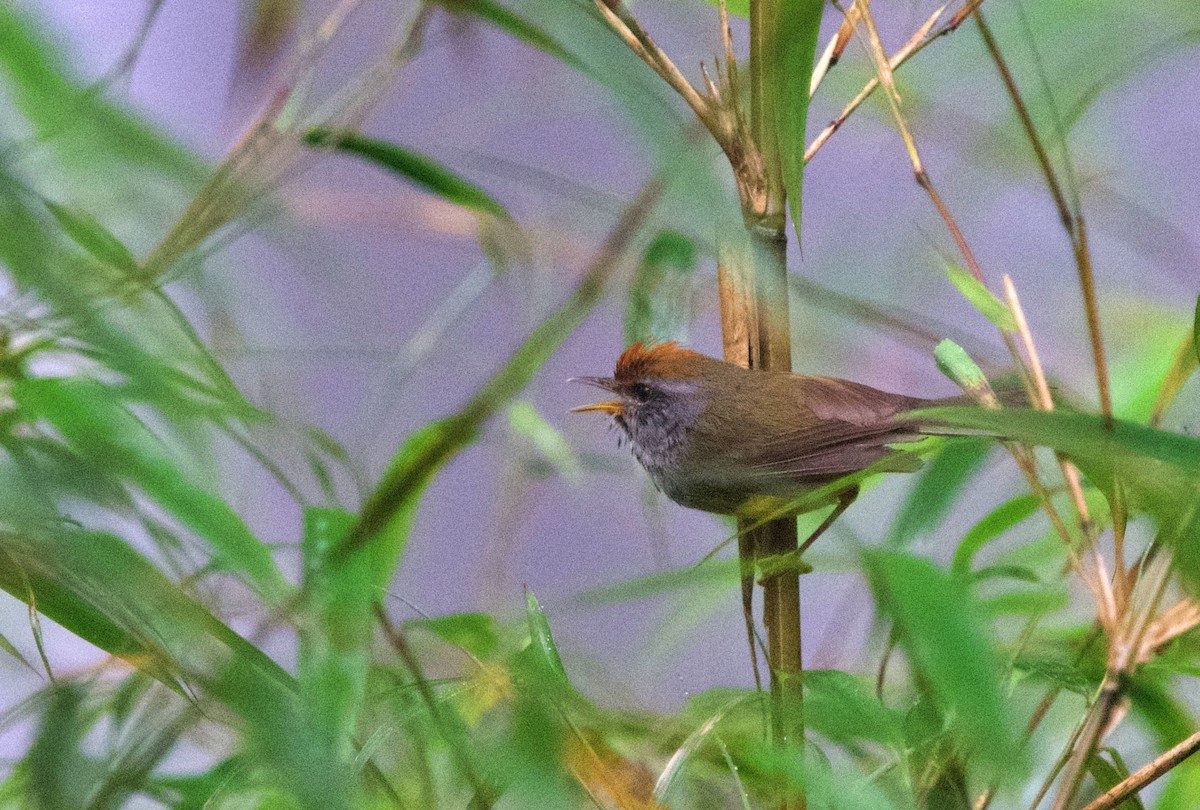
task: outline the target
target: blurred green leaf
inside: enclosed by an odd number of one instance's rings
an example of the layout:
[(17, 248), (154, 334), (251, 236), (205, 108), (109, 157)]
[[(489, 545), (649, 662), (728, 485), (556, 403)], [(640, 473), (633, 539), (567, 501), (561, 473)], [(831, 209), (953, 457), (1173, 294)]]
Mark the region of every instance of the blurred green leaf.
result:
[(99, 87), (85, 87), (66, 67), (64, 58), (39, 31), (40, 26), (26, 7), (4, 2), (0, 8), (0, 73), (6, 80), (6, 98), (34, 127), (40, 143), (57, 150), (64, 159), (74, 164), (95, 182), (98, 170), (116, 157), (142, 169), (148, 167), (189, 185), (202, 177), (206, 170), (203, 162), (138, 118), (106, 100)]
[[(731, 15), (745, 17), (749, 16), (750, 6), (750, 0), (727, 0), (726, 6), (727, 12)], [(710, 5), (719, 6), (719, 0), (706, 0)]]
[(47, 201), (46, 205), (68, 236), (95, 258), (128, 274), (136, 273), (138, 269), (138, 262), (128, 248), (91, 215), (85, 211), (70, 208)]
[(544, 459), (550, 463), (559, 475), (572, 482), (580, 482), (582, 475), (582, 466), (577, 454), (561, 432), (544, 419), (528, 401), (520, 401), (513, 404), (508, 411), (509, 425), (514, 433), (525, 438)]
[(725, 702), (695, 727), (675, 750), (660, 773), (654, 788), (654, 799), (661, 803), (666, 801), (680, 773), (692, 758), (712, 737), (719, 723), (734, 709), (746, 703), (759, 700), (759, 696), (753, 693), (743, 693), (732, 698), (726, 697)]
[(436, 635), (448, 643), (461, 648), (482, 659), (490, 658), (497, 650), (499, 643), (499, 637), (496, 619), (490, 615), (482, 613), (459, 613), (446, 616), (414, 619), (406, 622), (405, 627), (419, 628), (426, 630)]
[(293, 692), (276, 689), (258, 689), (255, 682), (246, 680), (243, 668), (227, 667), (206, 681), (207, 692), (218, 698), (225, 707), (237, 715), (249, 761), (259, 768), (267, 769), (277, 787), (295, 801), (280, 802), (280, 808), (298, 807), (307, 810), (348, 810), (362, 806), (358, 800), (360, 782), (351, 778), (351, 768), (330, 754), (325, 735), (314, 728), (311, 716), (302, 709)]
[[(826, 4), (821, 0), (758, 0), (764, 17), (758, 25), (773, 28), (773, 34), (765, 40), (774, 44), (776, 52), (752, 54), (751, 63), (769, 76), (769, 81), (764, 82), (764, 92), (775, 95), (765, 101), (777, 133), (784, 187), (795, 233), (803, 245), (802, 218), (802, 197), (806, 132), (810, 95), (810, 84), (823, 10)], [(762, 45), (751, 40), (751, 48)], [(752, 39), (756, 25), (752, 23)]]
[(900, 551), (874, 550), (864, 553), (866, 571), (880, 612), (892, 619), (901, 644), (914, 668), (924, 676), (951, 718), (952, 725), (965, 746), (994, 777), (1015, 778), (1021, 769), (1021, 752), (1004, 711), (999, 665), (984, 635), (981, 618), (968, 590), (956, 579), (935, 568), (928, 561)]
[(969, 578), (972, 583), (976, 583), (998, 579), (1008, 579), (1032, 583), (1041, 583), (1043, 578), (1027, 566), (1011, 565), (989, 565), (972, 572)]
[(1194, 313), (1192, 335), (1194, 351), (1198, 363), (1200, 363), (1200, 296), (1198, 296)]
[(305, 708), (327, 747), (327, 756), (348, 763), (353, 755), (352, 738), (365, 689), (373, 627), (372, 606), (379, 598), (369, 581), (368, 558), (361, 555), (334, 564), (330, 556), (354, 522), (356, 516), (339, 509), (310, 507), (305, 510), (302, 546), (303, 564), (303, 590), (309, 615), (301, 630), (298, 668), (301, 697)]
[(1012, 615), (1029, 616), (1036, 616), (1065, 609), (1068, 603), (1068, 595), (1065, 588), (1059, 589), (1042, 587), (1034, 589), (1017, 589), (978, 599), (980, 604), (987, 613), (994, 616)]
[(1193, 707), (1189, 704), (1187, 691), (1177, 688), (1177, 683), (1162, 673), (1142, 668), (1124, 688), (1130, 700), (1130, 711), (1140, 724), (1151, 733), (1157, 748), (1167, 750), (1197, 730)]
[(736, 558), (722, 558), (689, 565), (672, 570), (657, 572), (622, 582), (590, 589), (581, 594), (580, 599), (583, 604), (595, 606), (652, 597), (688, 588), (715, 584), (728, 584), (732, 589), (739, 580), (740, 564)]
[(209, 769), (201, 773), (180, 775), (156, 775), (151, 777), (147, 791), (177, 810), (206, 810), (206, 806), (224, 806), (218, 803), (234, 796), (245, 787), (254, 766), (247, 756), (236, 755), (221, 760)]
[(1154, 807), (1158, 810), (1194, 810), (1196, 796), (1200, 795), (1200, 760), (1194, 756), (1176, 766), (1168, 775), (1166, 786)]
[(1176, 352), (1171, 365), (1159, 384), (1158, 391), (1149, 419), (1150, 426), (1159, 427), (1164, 416), (1189, 378), (1200, 366), (1200, 348), (1193, 328), (1183, 339)]
[(18, 661), (31, 671), (39, 675), (42, 673), (30, 663), (13, 643), (4, 635), (0, 633), (0, 649), (7, 653)]
[[(1099, 752), (1088, 758), (1087, 767), (1095, 781), (1098, 788), (1102, 792), (1114, 787), (1126, 778), (1129, 774), (1128, 770), (1115, 749), (1106, 748), (1103, 752)], [(1114, 810), (1146, 810), (1139, 797), (1135, 794), (1114, 806)], [(1109, 755), (1110, 760), (1105, 758), (1104, 753)]]
[(257, 683), (256, 689), (293, 688), (292, 678), (264, 653), (227, 627), (119, 538), (104, 533), (46, 526), (40, 534), (0, 534), (0, 587), (26, 604), (32, 600), (39, 612), (94, 645), (122, 659), (179, 692), (181, 680), (198, 681), (233, 666), (244, 680)]
[(67, 810), (86, 806), (98, 780), (103, 775), (100, 763), (91, 761), (82, 751), (83, 739), (92, 724), (84, 712), (85, 689), (82, 685), (69, 683), (52, 684), (37, 735), (27, 752), (25, 763), (29, 770), (29, 779), (31, 806), (40, 810)]
[(884, 705), (875, 695), (872, 688), (862, 676), (835, 670), (806, 670), (804, 674), (804, 717), (806, 727), (823, 735), (833, 742), (845, 745), (867, 740), (902, 750), (904, 746), (902, 714)]
[(1027, 677), (1089, 698), (1098, 686), (1078, 665), (1062, 659), (1024, 654), (1017, 656), (1013, 663), (1014, 678), (1019, 679)]
[(678, 337), (677, 332), (686, 315), (683, 311), (688, 301), (682, 301), (678, 281), (688, 279), (696, 268), (696, 247), (694, 241), (682, 233), (667, 230), (656, 235), (644, 252), (631, 282), (624, 326), (625, 342), (629, 344), (637, 341), (648, 342)]
[(967, 392), (978, 397), (989, 390), (990, 384), (980, 368), (963, 348), (949, 339), (942, 339), (934, 349), (935, 360), (939, 370), (953, 382)]
[(474, 15), (488, 22), (512, 36), (516, 39), (574, 67), (580, 67), (579, 62), (551, 36), (542, 29), (493, 0), (438, 0), (439, 4), (452, 13)]
[(975, 555), (989, 542), (1033, 515), (1040, 508), (1040, 500), (1034, 495), (1022, 495), (998, 506), (970, 529), (960, 542), (954, 553), (951, 569), (956, 576), (965, 577), (970, 576)]
[(548, 620), (540, 603), (532, 591), (526, 590), (527, 617), (530, 631), (531, 643), (535, 661), (539, 662), (541, 669), (564, 684), (569, 682), (557, 646), (552, 635)]
[(935, 530), (952, 510), (962, 489), (981, 468), (991, 445), (990, 441), (972, 438), (948, 440), (913, 486), (892, 526), (889, 543), (905, 545), (921, 535)]
[(210, 543), (223, 565), (245, 572), (263, 595), (272, 602), (281, 599), (288, 588), (271, 557), (269, 549), (253, 535), (233, 510), (221, 499), (190, 482), (148, 427), (114, 399), (110, 390), (98, 382), (84, 379), (43, 378), (20, 380), (14, 388), (15, 400), (26, 415), (48, 420), (82, 456), (105, 460), (114, 472), (143, 490), (166, 510)]
[(918, 413), (939, 423), (989, 431), (1023, 443), (1050, 447), (1067, 455), (1102, 491), (1111, 492), (1119, 482), (1133, 509), (1148, 512), (1157, 519), (1163, 540), (1176, 546), (1176, 560), (1182, 574), (1193, 587), (1200, 588), (1200, 440), (1117, 420), (1110, 433), (1100, 417), (1081, 413), (970, 409), (932, 409)]
[(512, 219), (505, 208), (494, 198), (480, 188), (451, 170), (423, 155), (395, 144), (349, 132), (334, 132), (315, 128), (306, 134), (305, 142), (311, 146), (331, 148), (361, 157), (409, 180), (418, 186), (453, 204), (505, 219)]
[(982, 283), (956, 263), (946, 260), (945, 268), (948, 279), (975, 308), (998, 328), (1006, 332), (1017, 332), (1017, 326), (1015, 318), (1009, 307), (998, 298)]

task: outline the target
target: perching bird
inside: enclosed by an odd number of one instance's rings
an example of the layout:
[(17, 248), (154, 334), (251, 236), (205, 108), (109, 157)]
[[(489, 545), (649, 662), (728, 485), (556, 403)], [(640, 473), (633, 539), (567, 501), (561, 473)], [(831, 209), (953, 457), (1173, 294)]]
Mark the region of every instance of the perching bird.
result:
[(893, 450), (888, 446), (920, 439), (922, 425), (905, 415), (915, 409), (967, 403), (964, 398), (924, 399), (889, 393), (843, 379), (751, 370), (683, 348), (674, 342), (651, 346), (635, 342), (619, 357), (613, 377), (580, 377), (574, 379), (614, 393), (615, 399), (573, 409), (607, 413), (627, 438), (633, 453), (663, 494), (685, 507), (752, 519), (806, 511), (837, 502), (836, 517), (858, 493), (853, 484), (821, 503), (793, 507), (805, 495), (874, 465), (876, 470), (911, 471), (921, 466), (914, 454)]

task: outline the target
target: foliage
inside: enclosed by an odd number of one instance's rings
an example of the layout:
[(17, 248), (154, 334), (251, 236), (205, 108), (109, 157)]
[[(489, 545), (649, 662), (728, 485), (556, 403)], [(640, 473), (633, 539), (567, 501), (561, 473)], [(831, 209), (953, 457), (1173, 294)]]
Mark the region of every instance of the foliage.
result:
[[(1044, 781), (1059, 810), (1076, 807), (1131, 778), (1148, 750), (1159, 754), (1195, 732), (1195, 705), (1185, 697), (1200, 668), (1200, 440), (1185, 434), (1200, 355), (1200, 304), (1192, 287), (1152, 310), (1170, 345), (1145, 338), (1096, 300), (1135, 294), (1095, 280), (1082, 201), (1096, 193), (1073, 164), (1089, 109), (1151, 68), (1157, 56), (1108, 62), (1106, 48), (1085, 46), (1105, 22), (1174, 33), (1162, 47), (1192, 55), (1196, 22), (1191, 4), (1164, 1), (1147, 23), (1113, 0), (1087, 8), (1061, 0), (1002, 15), (992, 58), (966, 29), (975, 2), (939, 13), (891, 63), (867, 2), (841, 4), (844, 17), (813, 2), (648, 3), (446, 0), (394, 9), (365, 68), (334, 71), (356, 2), (317, 20), (322, 4), (247, 1), (241, 70), (278, 69), (276, 93), (227, 156), (212, 166), (116, 99), (140, 53), (135, 46), (113, 75), (91, 84), (57, 48), (54, 26), (15, 4), (0, 5), (0, 267), (0, 590), (23, 635), (0, 635), (0, 656), (42, 686), (5, 702), (4, 725), (28, 730), (0, 784), (0, 807), (109, 808), (145, 801), (178, 808), (595, 807), (630, 809), (787, 806), (803, 784), (810, 809), (1024, 807)], [(402, 586), (415, 553), (437, 548), (441, 567), (460, 579), (465, 538), (436, 536), (423, 503), (458, 464), (503, 455), (495, 480), (507, 495), (561, 482), (554, 509), (572, 514), (580, 491), (614, 495), (617, 465), (558, 429), (539, 388), (556, 351), (598, 322), (630, 342), (705, 333), (705, 302), (717, 300), (716, 260), (743, 249), (742, 217), (755, 158), (737, 150), (742, 98), (765, 91), (780, 164), (762, 173), (787, 187), (792, 222), (800, 225), (802, 176), (813, 204), (810, 149), (830, 95), (841, 105), (866, 83), (882, 87), (896, 159), (907, 157), (962, 259), (939, 258), (924, 227), (913, 227), (930, 280), (948, 293), (909, 312), (877, 302), (898, 287), (926, 284), (906, 268), (865, 270), (876, 294), (837, 294), (851, 325), (826, 331), (822, 299), (795, 331), (843, 359), (878, 331), (941, 337), (939, 322), (955, 320), (974, 342), (940, 343), (935, 359), (968, 395), (922, 412), (939, 436), (908, 449), (931, 456), (889, 519), (880, 506), (864, 537), (831, 539), (754, 572), (852, 575), (878, 632), (852, 653), (802, 674), (804, 749), (776, 745), (768, 730), (782, 704), (761, 690), (717, 683), (648, 710), (589, 671), (605, 653), (560, 632), (579, 611), (615, 610), (641, 600), (671, 606), (647, 658), (705, 658), (722, 637), (695, 628), (735, 604), (744, 565), (720, 555), (545, 599), (505, 583), (506, 610), (485, 602), (414, 617)], [(362, 450), (305, 425), (249, 386), (219, 329), (245, 288), (211, 270), (238, 236), (287, 231), (290, 184), (301, 168), (351, 165), (418, 191), (404, 215), (412, 232), (468, 232), (492, 269), (463, 277), (401, 354), (432, 408), (396, 442), (379, 431)], [(610, 198), (583, 217), (529, 210), (546, 172), (526, 170), (515, 192), (503, 182), (503, 140), (479, 147), (487, 162), (407, 138), (364, 134), (365, 121), (440, 42), (500, 42), (507, 60), (535, 59), (548, 95), (574, 87), (590, 110), (629, 128), (650, 169), (614, 217)], [(1015, 111), (974, 123), (983, 148), (969, 168), (996, 186), (1046, 185), (1045, 226), (1063, 228), (1071, 256), (1036, 282), (987, 277), (916, 148), (957, 136), (909, 125), (931, 111), (987, 92)], [(641, 18), (689, 32), (697, 16), (719, 42), (718, 13), (729, 13), (739, 43), (754, 12), (760, 75), (742, 87), (726, 53), (697, 102), (679, 87)], [(497, 288), (521, 293), (521, 329), (500, 357), (465, 351), (427, 378), (433, 342), (505, 319), (479, 302)], [(1200, 780), (1200, 764), (1185, 760), (1160, 784), (1113, 807), (1191, 808)], [(1091, 330), (1052, 350), (1029, 327), (1066, 302), (1085, 313)], [(878, 219), (910, 221), (906, 214), (855, 210), (840, 248), (855, 262)], [(1003, 97), (990, 73), (1032, 46), (1037, 54)], [(57, 663), (71, 635), (104, 657), (87, 669)], [(496, 533), (522, 537), (523, 507), (503, 498)], [(1037, 408), (1011, 408), (1015, 386), (986, 380), (1002, 365)], [(229, 476), (235, 467), (281, 502), (247, 495)], [(479, 486), (442, 519), (486, 510)], [(1101, 406), (1062, 408), (1095, 379)], [(413, 286), (429, 279), (405, 256), (395, 264)], [(1009, 356), (983, 362), (990, 326)], [(591, 221), (610, 221), (598, 246), (583, 250)], [(826, 67), (814, 96), (809, 77), (827, 41)], [(549, 551), (537, 564), (556, 573), (572, 565)], [(508, 444), (497, 454), (493, 426), (505, 415)], [(554, 194), (596, 198), (552, 177)], [(1084, 345), (1102, 336), (1119, 363)], [(807, 231), (827, 213), (818, 205), (803, 212)], [(349, 261), (332, 248), (333, 274), (350, 273)], [(331, 432), (344, 437), (354, 419), (340, 412)], [(562, 256), (580, 257), (581, 273), (562, 273)], [(414, 121), (445, 114), (411, 105)], [(595, 536), (629, 529), (614, 519)], [(444, 105), (460, 104), (446, 79)], [(487, 560), (505, 566), (511, 547)]]

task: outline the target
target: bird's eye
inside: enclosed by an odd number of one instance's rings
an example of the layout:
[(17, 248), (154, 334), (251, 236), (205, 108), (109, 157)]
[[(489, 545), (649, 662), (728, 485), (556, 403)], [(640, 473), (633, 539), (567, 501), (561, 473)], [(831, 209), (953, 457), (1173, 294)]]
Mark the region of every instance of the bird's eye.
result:
[(652, 392), (650, 387), (642, 383), (638, 383), (633, 386), (632, 391), (634, 398), (640, 401), (645, 401), (650, 398)]

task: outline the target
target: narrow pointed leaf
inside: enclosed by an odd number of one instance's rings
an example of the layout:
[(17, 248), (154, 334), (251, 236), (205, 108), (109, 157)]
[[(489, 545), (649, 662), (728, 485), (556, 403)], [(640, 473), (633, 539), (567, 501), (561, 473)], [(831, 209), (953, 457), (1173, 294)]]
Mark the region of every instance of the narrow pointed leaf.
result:
[(777, 53), (760, 54), (760, 58), (772, 61), (770, 68), (775, 74), (770, 90), (774, 95), (771, 101), (775, 114), (774, 124), (777, 129), (783, 180), (794, 229), (803, 244), (801, 225), (806, 124), (809, 110), (810, 81), (814, 66), (822, 14), (826, 4), (821, 0), (761, 0), (763, 6), (775, 10), (776, 15), (764, 22), (777, 27), (773, 40), (779, 49)]
[(983, 315), (996, 326), (1006, 332), (1017, 332), (1017, 327), (1015, 318), (1009, 307), (998, 298), (983, 284), (956, 263), (946, 260), (945, 265), (947, 277), (967, 300)]
[(333, 132), (316, 128), (306, 135), (305, 140), (309, 145), (329, 147), (363, 158), (404, 178), (425, 190), (454, 204), (480, 212), (507, 219), (512, 219), (501, 203), (473, 183), (437, 162), (417, 152), (395, 144), (349, 132)]
[(574, 67), (580, 67), (579, 62), (549, 34), (541, 28), (493, 0), (441, 0), (441, 5), (452, 13), (473, 15), (491, 24), (522, 42), (546, 53)]
[(88, 212), (48, 202), (47, 207), (69, 237), (82, 247), (95, 258), (126, 273), (135, 273), (138, 268), (137, 260), (126, 246)]
[(921, 535), (936, 529), (951, 511), (962, 489), (981, 468), (991, 446), (990, 440), (972, 439), (949, 440), (918, 478), (893, 525), (889, 541), (895, 544), (904, 545)]
[(223, 500), (190, 481), (185, 473), (175, 464), (161, 442), (99, 382), (84, 379), (42, 378), (21, 380), (14, 389), (16, 400), (26, 415), (45, 419), (84, 457), (105, 459), (113, 474), (139, 487), (181, 522), (209, 542), (224, 566), (244, 573), (271, 600), (281, 599), (287, 586), (267, 549)]
[(970, 576), (975, 555), (989, 542), (1033, 515), (1040, 506), (1040, 500), (1034, 495), (1024, 495), (1009, 501), (997, 507), (970, 529), (960, 542), (955, 552), (950, 570), (957, 576), (964, 577)]
[(539, 662), (541, 670), (565, 684), (568, 680), (557, 646), (553, 638), (547, 617), (540, 603), (532, 591), (526, 591), (527, 615), (531, 639), (531, 648), (534, 654), (534, 659)]
[(898, 551), (878, 550), (864, 554), (867, 573), (880, 612), (891, 619), (911, 664), (928, 682), (960, 741), (994, 778), (1006, 772), (1012, 777), (1021, 769), (1020, 748), (1004, 710), (1000, 666), (984, 634), (981, 614), (965, 585), (922, 558)]

